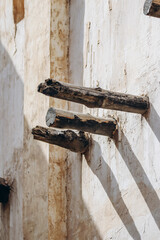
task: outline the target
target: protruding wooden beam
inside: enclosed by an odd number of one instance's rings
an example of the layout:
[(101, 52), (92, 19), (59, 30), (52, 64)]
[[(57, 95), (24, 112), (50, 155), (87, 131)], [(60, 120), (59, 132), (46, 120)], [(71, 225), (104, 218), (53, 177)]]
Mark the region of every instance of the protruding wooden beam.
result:
[(69, 84), (64, 83), (50, 79), (46, 79), (45, 83), (41, 83), (38, 87), (38, 91), (48, 96), (49, 96), (66, 100), (86, 105), (87, 107), (94, 108), (100, 108), (116, 110), (130, 112), (143, 114), (144, 113), (148, 110), (149, 106), (149, 98), (147, 97), (142, 97), (114, 92), (109, 91), (101, 89), (102, 88), (92, 88), (80, 87)]
[(82, 114), (71, 112), (61, 110), (52, 108), (50, 108), (47, 113), (46, 118), (46, 123), (48, 127), (53, 127), (67, 129), (74, 129), (78, 130), (95, 134), (103, 135), (111, 137), (113, 137), (114, 133), (116, 130), (116, 120), (112, 118), (102, 119), (104, 118), (98, 118), (94, 117), (89, 114)]
[(8, 184), (6, 180), (2, 178), (0, 178), (0, 202), (5, 204), (6, 203), (8, 202), (9, 196), (9, 195), (11, 188)]
[(32, 134), (34, 135), (34, 139), (39, 140), (44, 142), (62, 147), (70, 150), (74, 152), (85, 153), (87, 150), (89, 146), (89, 140), (88, 135), (83, 133), (84, 132), (80, 132), (77, 134), (73, 131), (69, 130), (65, 131), (58, 131), (54, 129), (45, 128), (40, 126), (38, 126), (32, 129)]
[(144, 14), (146, 15), (155, 17), (160, 18), (160, 0), (146, 0), (144, 6)]

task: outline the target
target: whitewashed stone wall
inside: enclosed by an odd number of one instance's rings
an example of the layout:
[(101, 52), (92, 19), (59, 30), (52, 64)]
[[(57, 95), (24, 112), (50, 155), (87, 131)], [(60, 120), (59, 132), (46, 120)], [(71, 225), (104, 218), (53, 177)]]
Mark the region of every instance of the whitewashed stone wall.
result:
[[(0, 239), (5, 240), (34, 239), (75, 240), (107, 240), (111, 239), (126, 240), (145, 240), (160, 240), (160, 176), (159, 172), (160, 138), (160, 111), (159, 107), (160, 91), (160, 61), (159, 57), (160, 47), (160, 19), (144, 16), (142, 11), (144, 0), (107, 0), (70, 0), (25, 1), (25, 18), (14, 24), (13, 6), (10, 0), (1, 0), (0, 5), (0, 131), (0, 177), (6, 177), (13, 186), (9, 202), (6, 206), (1, 205), (0, 214)], [(96, 116), (105, 117), (110, 115), (118, 119), (119, 133), (117, 139), (113, 140), (103, 136), (92, 135), (92, 144), (88, 153), (83, 157), (57, 147), (52, 147), (47, 144), (34, 141), (31, 134), (31, 129), (38, 124), (44, 126), (44, 116), (49, 105), (81, 112), (89, 112)], [(111, 90), (139, 95), (148, 95), (151, 103), (151, 110), (144, 116), (135, 114), (97, 109), (89, 109), (77, 104), (51, 99), (37, 93), (37, 85), (50, 76), (58, 80), (91, 87), (100, 87)]]

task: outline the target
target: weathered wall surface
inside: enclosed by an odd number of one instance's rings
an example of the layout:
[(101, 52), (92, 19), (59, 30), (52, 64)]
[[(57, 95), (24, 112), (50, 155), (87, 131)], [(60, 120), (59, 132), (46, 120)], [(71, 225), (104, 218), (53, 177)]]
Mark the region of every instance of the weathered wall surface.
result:
[[(126, 0), (107, 1), (89, 0), (87, 1), (71, 1), (70, 14), (70, 24), (71, 28), (70, 35), (72, 46), (70, 46), (70, 72), (71, 82), (81, 85), (82, 83), (80, 76), (82, 73), (84, 86), (95, 87), (100, 87), (111, 90), (139, 95), (147, 95), (150, 97), (151, 107), (150, 111), (146, 116), (96, 109), (91, 110), (84, 107), (84, 112), (89, 112), (97, 116), (101, 116), (105, 117), (111, 115), (118, 119), (120, 128), (118, 137), (115, 141), (111, 140), (106, 137), (93, 136), (92, 145), (89, 152), (82, 160), (82, 169), (80, 159), (75, 157), (76, 164), (72, 163), (70, 167), (70, 173), (71, 179), (69, 183), (70, 204), (68, 204), (68, 218), (70, 222), (69, 227), (68, 239), (119, 239), (117, 240), (142, 239), (147, 240), (160, 238), (160, 195), (159, 186), (160, 182), (159, 165), (160, 143), (159, 118), (160, 112), (159, 108), (160, 88), (159, 81), (160, 73), (159, 69), (160, 65), (159, 55), (160, 47), (160, 30), (159, 19), (144, 16), (142, 11), (144, 2), (143, 0), (139, 1)], [(84, 28), (84, 32), (81, 35), (79, 29), (80, 21)], [(83, 52), (83, 63), (78, 61), (79, 57)], [(83, 73), (80, 72), (81, 64), (83, 64)], [(77, 44), (84, 37), (83, 44)], [(84, 19), (81, 18), (84, 12)]]
[[(67, 189), (66, 183), (67, 175), (67, 151), (63, 149), (56, 146), (50, 145), (49, 150), (49, 160), (48, 195), (48, 209), (49, 239), (52, 240), (62, 239), (67, 239), (67, 199), (66, 195)], [(69, 65), (68, 60), (69, 34), (69, 0), (61, 0), (59, 1), (55, 0), (51, 0), (51, 6), (50, 29), (51, 27), (50, 36), (50, 77), (57, 80), (68, 82), (68, 69)], [(50, 106), (53, 106), (57, 108), (66, 109), (68, 108), (68, 103), (59, 99), (52, 99), (50, 101)]]
[[(159, 72), (160, 62), (159, 58), (160, 44), (160, 19), (144, 16), (142, 10), (144, 1), (119, 0), (97, 1), (90, 0), (32, 1), (26, 0), (24, 9), (25, 13), (25, 20), (19, 8), (17, 17), (13, 13), (13, 6), (9, 0), (2, 0), (0, 4), (0, 80), (1, 84), (0, 93), (0, 130), (1, 134), (0, 143), (0, 177), (4, 177), (14, 184), (8, 204), (0, 208), (0, 239), (11, 240), (28, 239), (59, 239), (80, 240), (87, 239), (102, 240), (116, 239), (121, 240), (137, 239), (147, 240), (160, 240), (160, 176), (159, 172), (160, 138), (160, 114), (159, 105), (160, 91)], [(96, 116), (105, 117), (111, 115), (118, 119), (119, 125), (119, 134), (117, 139), (111, 141), (108, 137), (93, 136), (92, 144), (88, 153), (82, 158), (80, 154), (75, 154), (57, 147), (52, 147), (47, 144), (34, 141), (31, 134), (31, 128), (37, 125), (45, 125), (44, 117), (50, 104), (60, 108), (91, 113)], [(77, 104), (72, 104), (65, 101), (50, 99), (37, 93), (37, 85), (50, 75), (57, 80), (93, 87), (100, 87), (111, 90), (140, 95), (146, 94), (150, 97), (151, 109), (145, 116), (127, 113), (97, 109), (88, 109)], [(69, 16), (70, 18), (70, 38), (69, 35)]]

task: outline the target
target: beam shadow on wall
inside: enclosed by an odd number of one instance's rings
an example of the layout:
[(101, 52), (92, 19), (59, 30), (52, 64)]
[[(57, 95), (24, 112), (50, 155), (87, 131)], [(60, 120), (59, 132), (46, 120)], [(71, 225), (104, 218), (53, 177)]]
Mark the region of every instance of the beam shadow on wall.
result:
[[(92, 171), (97, 177), (101, 183), (111, 202), (114, 208), (124, 225), (126, 229), (130, 235), (133, 239), (140, 240), (141, 238), (137, 228), (132, 217), (129, 212), (129, 210), (126, 205), (123, 199), (123, 197), (120, 190), (119, 185), (111, 169), (107, 163), (103, 160), (101, 148), (98, 142), (92, 140), (92, 143), (89, 152), (85, 155), (88, 165)], [(101, 162), (99, 162), (99, 159), (101, 159)], [(116, 191), (116, 195), (115, 197), (115, 193)], [(101, 165), (101, 167), (98, 166)], [(114, 190), (113, 188), (114, 185)]]
[(150, 108), (149, 112), (144, 115), (145, 118), (153, 132), (157, 138), (160, 143), (160, 117), (154, 107), (153, 104), (150, 103)]
[(82, 155), (70, 151), (68, 152), (67, 163), (67, 239), (73, 240), (76, 239), (93, 239), (102, 240), (102, 238), (98, 228), (97, 229), (96, 223), (93, 219), (83, 199), (82, 192)]
[(116, 146), (121, 156), (129, 170), (139, 189), (151, 213), (153, 217), (158, 228), (160, 229), (160, 200), (149, 179), (142, 166), (140, 162), (135, 155), (127, 138), (123, 133), (122, 135), (122, 141), (117, 143)]

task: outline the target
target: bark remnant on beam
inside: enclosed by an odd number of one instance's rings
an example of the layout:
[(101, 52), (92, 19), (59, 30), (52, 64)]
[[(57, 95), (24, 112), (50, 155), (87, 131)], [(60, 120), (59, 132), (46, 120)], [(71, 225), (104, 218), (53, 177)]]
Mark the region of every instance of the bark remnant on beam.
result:
[(6, 180), (2, 178), (0, 178), (0, 202), (5, 204), (6, 203), (8, 202), (9, 196), (9, 195), (11, 188), (8, 184)]
[(74, 129), (78, 130), (95, 134), (103, 135), (111, 137), (113, 137), (114, 133), (116, 130), (116, 125), (117, 123), (115, 119), (111, 118), (108, 117), (107, 119), (99, 118), (94, 117), (89, 114), (82, 114), (66, 111), (61, 110), (59, 109), (55, 109), (51, 107), (48, 111), (46, 117), (46, 123), (48, 127), (53, 127), (67, 129)]
[(160, 0), (146, 0), (144, 6), (144, 10), (143, 10), (145, 15), (151, 16), (155, 17), (160, 18)]
[(46, 79), (44, 83), (41, 83), (38, 87), (38, 92), (40, 92), (48, 96), (49, 96), (82, 104), (83, 104), (90, 108), (100, 108), (116, 110), (122, 111), (142, 114), (146, 112), (149, 108), (149, 98), (143, 96), (141, 97), (128, 94), (124, 94), (110, 91), (104, 90), (100, 88), (89, 88), (76, 86), (69, 84), (50, 79)]
[(89, 140), (88, 135), (84, 134), (84, 132), (80, 132), (77, 134), (73, 131), (69, 130), (65, 131), (59, 131), (54, 129), (46, 128), (40, 126), (36, 126), (36, 127), (32, 129), (32, 134), (34, 135), (34, 139), (42, 141), (47, 143), (56, 145), (70, 150), (74, 152), (85, 153), (87, 150), (89, 146)]

